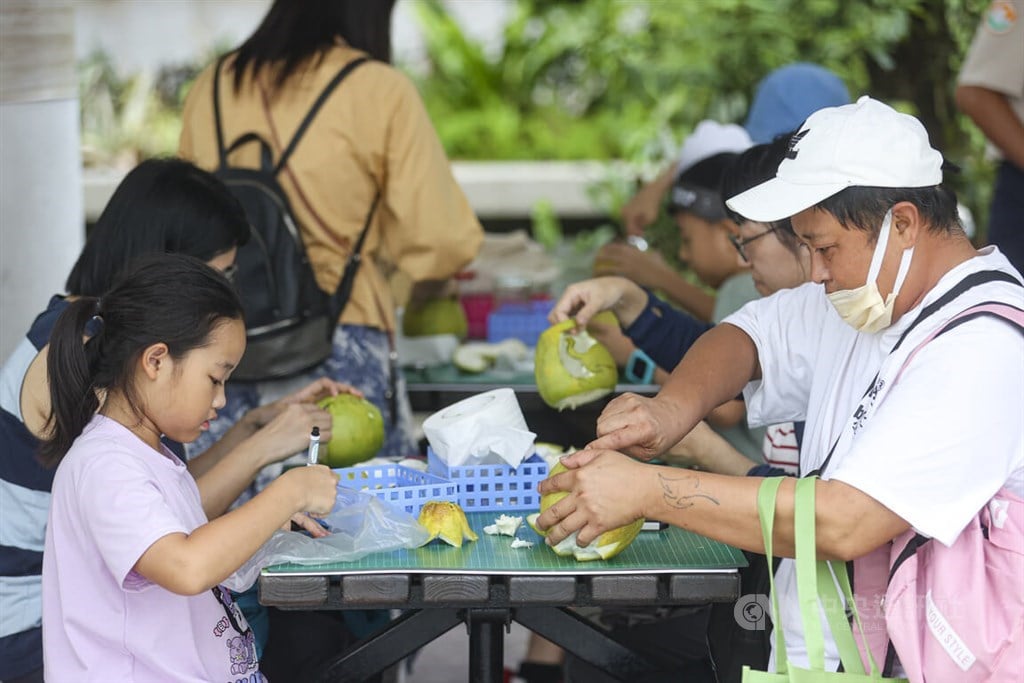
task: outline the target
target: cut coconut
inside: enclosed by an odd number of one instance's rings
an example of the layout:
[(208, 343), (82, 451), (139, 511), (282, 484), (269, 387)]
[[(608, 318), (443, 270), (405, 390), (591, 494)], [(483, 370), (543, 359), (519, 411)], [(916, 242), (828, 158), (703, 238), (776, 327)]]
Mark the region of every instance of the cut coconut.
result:
[[(615, 556), (632, 543), (639, 533), (645, 520), (641, 518), (629, 524), (602, 533), (586, 547), (580, 547), (577, 543), (577, 532), (574, 532), (550, 548), (560, 556), (572, 556), (578, 561), (606, 560)], [(554, 492), (542, 496), (540, 506), (541, 512), (546, 510), (564, 497), (567, 492)], [(530, 528), (543, 537), (547, 534), (536, 525), (540, 513), (535, 513), (527, 516), (526, 521)], [(549, 477), (568, 471), (563, 464), (559, 463), (550, 471)]]
[(557, 402), (554, 407), (559, 411), (566, 409), (572, 410), (580, 406), (597, 400), (611, 393), (614, 389), (596, 389), (584, 392), (567, 397)]
[(493, 356), (489, 355), (483, 347), (484, 344), (471, 343), (459, 346), (455, 351), (452, 358), (453, 363), (457, 369), (463, 372), (475, 374), (483, 372), (493, 365)]
[(523, 360), (529, 356), (529, 348), (519, 339), (508, 339), (498, 343), (478, 342), (470, 342), (459, 346), (455, 351), (452, 358), (453, 364), (461, 371), (474, 374), (482, 372), (490, 368), (501, 359), (507, 359), (511, 365)]
[(618, 379), (618, 369), (609, 351), (598, 341), (586, 331), (575, 332), (573, 320), (568, 320), (548, 328), (539, 338), (535, 354), (535, 377), (541, 397), (548, 405), (557, 409), (574, 408), (607, 395), (613, 391)]

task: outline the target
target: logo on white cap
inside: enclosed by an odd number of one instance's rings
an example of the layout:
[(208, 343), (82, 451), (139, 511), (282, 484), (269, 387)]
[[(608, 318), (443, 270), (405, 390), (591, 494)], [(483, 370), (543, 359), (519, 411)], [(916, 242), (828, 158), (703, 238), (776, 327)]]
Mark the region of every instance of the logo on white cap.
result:
[(792, 136), (788, 144), (788, 148), (784, 158), (791, 159), (796, 159), (798, 152), (796, 148), (797, 144), (808, 134), (809, 129), (803, 129)]

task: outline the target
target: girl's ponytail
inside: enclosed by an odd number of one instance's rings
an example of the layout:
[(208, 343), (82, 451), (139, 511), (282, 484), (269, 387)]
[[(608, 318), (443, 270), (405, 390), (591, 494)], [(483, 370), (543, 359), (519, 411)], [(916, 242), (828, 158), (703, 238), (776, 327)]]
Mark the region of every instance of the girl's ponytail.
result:
[[(154, 254), (135, 260), (102, 299), (83, 297), (72, 302), (59, 318), (51, 334), (47, 366), (51, 411), (47, 424), (47, 437), (40, 450), (40, 460), (47, 465), (56, 467), (100, 407), (101, 396), (116, 394), (125, 398), (129, 407), (141, 421), (144, 415), (135, 384), (136, 362), (147, 348), (158, 343), (166, 344), (170, 358), (178, 360), (194, 349), (206, 345), (214, 328), (226, 319), (242, 320), (242, 308), (235, 289), (222, 275), (196, 258), (179, 254)], [(89, 340), (82, 343), (86, 333), (91, 333)]]
[(51, 410), (45, 427), (47, 435), (39, 451), (40, 460), (47, 466), (56, 466), (99, 408), (95, 378), (102, 345), (102, 324), (98, 332), (83, 343), (90, 321), (97, 318), (102, 322), (99, 298), (84, 297), (71, 302), (56, 322), (50, 337), (47, 361), (47, 370)]

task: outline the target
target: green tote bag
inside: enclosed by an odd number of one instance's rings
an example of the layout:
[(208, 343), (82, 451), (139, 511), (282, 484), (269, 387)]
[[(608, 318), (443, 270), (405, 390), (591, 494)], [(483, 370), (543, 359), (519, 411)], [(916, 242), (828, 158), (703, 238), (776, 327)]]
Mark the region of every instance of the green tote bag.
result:
[[(794, 666), (788, 661), (773, 574), (769, 569), (777, 673), (756, 671), (744, 666), (742, 683), (854, 683), (862, 681), (906, 683), (905, 679), (883, 677), (877, 664), (868, 652), (870, 671), (866, 673), (836, 582), (841, 587), (843, 596), (863, 639), (863, 627), (854, 601), (845, 563), (817, 560), (815, 532), (815, 476), (796, 480), (794, 509), (795, 525), (795, 556), (798, 598), (809, 663), (808, 669)], [(780, 484), (786, 477), (766, 478), (759, 489), (758, 508), (768, 565), (772, 566), (772, 547), (776, 500)], [(824, 663), (824, 633), (821, 620), (823, 610), (836, 643), (844, 670), (840, 672), (826, 671)]]

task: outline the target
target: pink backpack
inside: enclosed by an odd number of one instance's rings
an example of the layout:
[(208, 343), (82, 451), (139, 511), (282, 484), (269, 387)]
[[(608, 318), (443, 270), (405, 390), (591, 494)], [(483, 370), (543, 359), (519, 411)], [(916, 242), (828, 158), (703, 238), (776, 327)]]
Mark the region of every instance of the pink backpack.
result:
[[(948, 547), (910, 530), (854, 563), (854, 595), (867, 632), (865, 644), (855, 632), (866, 663), (865, 648), (869, 648), (877, 661), (885, 660), (884, 675), (891, 675), (896, 656), (912, 683), (983, 682), (1024, 681), (1024, 500), (1004, 488), (997, 493)], [(958, 314), (914, 349), (902, 366), (894, 383), (921, 348), (941, 333), (983, 314), (1003, 318), (1024, 332), (1024, 311), (1006, 304), (986, 302)]]

